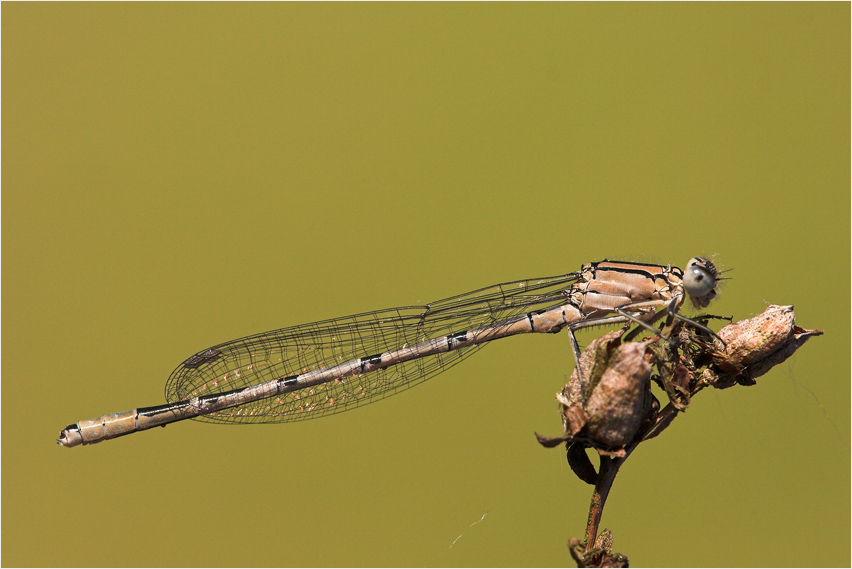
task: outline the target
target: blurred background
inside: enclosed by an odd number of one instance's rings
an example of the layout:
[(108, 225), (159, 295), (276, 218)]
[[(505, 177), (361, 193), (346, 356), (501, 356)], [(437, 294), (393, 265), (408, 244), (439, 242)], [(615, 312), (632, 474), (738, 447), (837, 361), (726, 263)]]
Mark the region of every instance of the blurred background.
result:
[(2, 564), (8, 566), (572, 566), (566, 542), (584, 531), (591, 489), (572, 475), (562, 450), (540, 448), (532, 432), (555, 437), (562, 430), (555, 396), (574, 367), (566, 334), (507, 339), (425, 384), (375, 405), (319, 420), (285, 425), (226, 426), (186, 422), (89, 447), (61, 449), (53, 441), (67, 423), (163, 402), (163, 383), (179, 362), (210, 345), (266, 330), (392, 306), (422, 303), (503, 281), (565, 273), (603, 257), (684, 265), (692, 255), (710, 256), (731, 275), (711, 311), (742, 320), (774, 304), (794, 304), (800, 325), (826, 331), (752, 387), (703, 392), (661, 437), (640, 447), (621, 470), (601, 521), (634, 566), (844, 566), (850, 564), (850, 4), (69, 4), (11, 3), (2, 8), (2, 288)]

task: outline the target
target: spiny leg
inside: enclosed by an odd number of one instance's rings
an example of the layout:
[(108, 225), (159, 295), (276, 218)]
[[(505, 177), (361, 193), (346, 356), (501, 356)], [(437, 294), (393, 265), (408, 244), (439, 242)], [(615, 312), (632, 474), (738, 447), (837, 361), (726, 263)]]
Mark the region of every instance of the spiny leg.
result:
[(727, 347), (726, 342), (721, 338), (712, 330), (708, 327), (703, 325), (696, 321), (676, 313), (672, 313), (673, 317), (678, 319), (693, 326), (694, 327), (706, 332), (721, 342), (723, 346)]
[[(644, 328), (640, 326), (637, 326), (627, 334), (624, 336), (623, 341), (625, 342), (632, 341)], [(651, 326), (664, 316), (668, 315), (668, 311), (664, 310), (656, 313), (653, 317), (648, 320), (643, 322)], [(655, 328), (653, 328), (655, 335), (659, 335), (661, 333)]]
[(585, 407), (586, 402), (585, 389), (580, 363), (580, 349), (573, 330), (570, 325), (568, 328), (568, 333), (575, 359), (575, 367), (577, 372), (580, 385), (581, 399), (582, 406)]
[[(667, 341), (670, 339), (651, 325), (664, 315), (676, 313), (672, 307), (675, 306), (676, 298), (670, 302), (659, 300), (642, 301), (626, 304), (619, 306), (614, 309), (621, 316)], [(657, 312), (649, 319), (643, 320), (628, 311), (643, 313), (648, 314), (647, 310), (656, 308), (668, 304), (661, 310)], [(638, 328), (629, 334), (628, 340), (633, 338), (637, 333)]]
[(586, 320), (582, 320), (568, 325), (568, 333), (575, 359), (575, 365), (580, 385), (582, 402), (584, 407), (586, 403), (586, 387), (583, 379), (580, 361), (581, 352), (574, 333), (577, 330), (589, 327), (627, 322), (628, 320), (620, 316), (613, 316)]

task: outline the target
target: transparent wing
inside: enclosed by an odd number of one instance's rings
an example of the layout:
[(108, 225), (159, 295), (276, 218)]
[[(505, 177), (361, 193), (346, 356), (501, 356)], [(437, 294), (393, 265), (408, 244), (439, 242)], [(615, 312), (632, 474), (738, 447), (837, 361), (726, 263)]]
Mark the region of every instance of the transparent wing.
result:
[[(172, 403), (195, 397), (223, 392), (331, 366), (455, 333), (509, 320), (531, 311), (550, 308), (566, 302), (562, 292), (577, 279), (577, 272), (565, 275), (504, 283), (423, 305), (387, 309), (280, 329), (224, 343), (196, 354), (185, 361), (170, 375), (165, 388), (166, 400)], [(201, 421), (235, 423), (270, 423), (303, 420), (351, 409), (383, 398), (407, 389), (451, 367), (485, 345), (481, 344), (440, 354), (431, 355), (367, 373), (342, 379), (197, 417)]]

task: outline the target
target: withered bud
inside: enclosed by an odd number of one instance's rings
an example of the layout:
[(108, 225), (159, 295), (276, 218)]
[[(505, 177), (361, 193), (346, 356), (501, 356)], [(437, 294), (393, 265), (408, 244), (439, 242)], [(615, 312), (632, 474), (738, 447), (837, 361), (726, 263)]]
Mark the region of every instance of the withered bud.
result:
[(714, 366), (729, 376), (726, 380), (716, 383), (716, 387), (728, 387), (736, 382), (749, 383), (789, 357), (810, 337), (823, 334), (821, 330), (806, 330), (795, 325), (795, 315), (792, 306), (770, 305), (762, 314), (726, 326), (718, 332), (718, 336), (726, 342), (724, 346), (717, 340), (715, 344), (715, 351), (712, 355)]
[(621, 447), (632, 441), (651, 406), (650, 385), (651, 366), (645, 358), (646, 342), (632, 342), (619, 346), (612, 355), (606, 369), (589, 397), (585, 410), (589, 417), (588, 434), (593, 441), (610, 447)]
[[(635, 446), (660, 434), (689, 403), (691, 398), (708, 385), (723, 388), (739, 384), (750, 385), (755, 383), (754, 379), (788, 358), (811, 337), (823, 334), (821, 330), (807, 330), (795, 325), (793, 307), (771, 305), (760, 315), (723, 327), (713, 345), (702, 326), (691, 326), (682, 321), (669, 325), (669, 341), (656, 343), (661, 334), (643, 342), (621, 343), (622, 332), (613, 332), (593, 341), (581, 355), (579, 365), (584, 380), (581, 385), (577, 370), (557, 398), (563, 405), (562, 415), (564, 434), (558, 438), (537, 437), (542, 445), (550, 447), (566, 442), (568, 463), (580, 479), (596, 487), (591, 504), (585, 542), (573, 537), (569, 542), (570, 553), (579, 567), (627, 567), (629, 562), (625, 556), (612, 552), (612, 535), (606, 530), (596, 535), (604, 504), (618, 469)], [(664, 388), (671, 401), (662, 410), (650, 391), (651, 361), (658, 370), (652, 379)], [(587, 447), (595, 447), (601, 456), (600, 471), (596, 472), (586, 453)]]
[[(649, 379), (652, 369), (645, 356), (647, 346), (652, 341), (621, 344), (620, 338), (623, 333), (617, 330), (592, 341), (581, 355), (580, 362), (583, 378), (582, 387), (576, 369), (558, 399), (564, 404), (563, 421), (566, 436), (575, 436), (582, 431), (584, 437), (596, 446), (605, 448), (622, 447), (632, 441), (652, 405)], [(586, 401), (584, 406), (581, 389), (585, 388)]]

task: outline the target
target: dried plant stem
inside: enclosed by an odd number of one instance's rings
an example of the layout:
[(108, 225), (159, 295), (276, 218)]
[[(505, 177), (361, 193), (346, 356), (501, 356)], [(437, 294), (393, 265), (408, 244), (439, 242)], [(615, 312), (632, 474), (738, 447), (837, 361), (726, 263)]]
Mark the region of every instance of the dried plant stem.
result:
[(600, 467), (591, 501), (584, 543), (588, 546), (596, 542), (600, 522), (606, 501), (619, 469), (639, 443), (654, 437), (661, 433), (680, 412), (670, 403), (660, 411), (654, 423), (639, 440), (625, 447), (625, 456), (618, 458), (613, 458), (606, 456), (600, 456)]
[[(638, 442), (626, 446), (624, 457), (614, 458), (601, 455), (599, 471), (590, 505), (589, 514), (585, 536), (586, 545), (594, 544), (598, 535), (598, 530), (604, 507), (612, 485), (620, 468), (638, 444)], [(678, 411), (673, 411), (672, 418), (676, 415)], [(671, 422), (669, 419), (666, 425)]]
[(600, 471), (595, 486), (591, 501), (585, 537), (585, 544), (588, 546), (595, 543), (602, 514), (605, 503), (621, 463), (624, 459), (614, 459), (607, 457), (601, 457)]
[[(566, 443), (568, 461), (573, 471), (582, 481), (594, 485), (584, 540), (569, 539), (569, 551), (579, 567), (626, 567), (628, 557), (612, 551), (613, 537), (609, 530), (598, 531), (604, 507), (619, 469), (638, 445), (661, 434), (686, 407), (697, 393), (708, 387), (723, 389), (738, 385), (754, 385), (757, 378), (788, 358), (811, 337), (821, 335), (821, 330), (807, 330), (795, 325), (794, 307), (771, 305), (760, 315), (723, 327), (714, 341), (683, 326), (675, 328), (677, 343), (661, 344), (658, 337), (642, 342), (622, 342), (622, 332), (613, 332), (593, 341), (580, 358), (583, 375), (590, 379), (592, 394), (587, 398), (581, 397), (583, 386), (576, 371), (557, 398), (563, 406), (563, 435), (559, 437), (536, 436), (543, 446), (550, 448)], [(658, 400), (650, 394), (650, 380), (664, 389), (670, 401), (661, 410)], [(601, 458), (597, 473), (585, 452), (587, 448), (595, 448)], [(658, 372), (653, 375), (650, 361)]]

